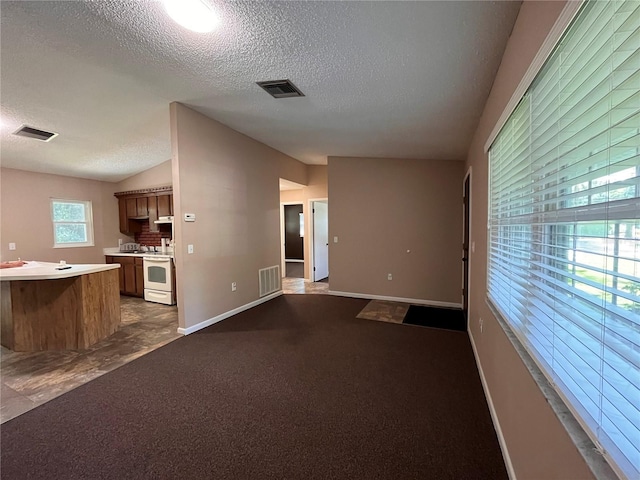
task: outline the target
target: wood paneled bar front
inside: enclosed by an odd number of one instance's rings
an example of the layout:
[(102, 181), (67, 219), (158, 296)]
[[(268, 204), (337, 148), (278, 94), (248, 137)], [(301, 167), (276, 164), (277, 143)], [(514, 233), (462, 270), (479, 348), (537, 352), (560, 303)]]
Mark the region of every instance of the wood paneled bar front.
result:
[(14, 351), (31, 351), (77, 349), (85, 349), (114, 333), (120, 324), (120, 304), (118, 271), (119, 265), (66, 265), (67, 269), (59, 270), (60, 265), (54, 263), (28, 262), (22, 267), (0, 270), (1, 344)]

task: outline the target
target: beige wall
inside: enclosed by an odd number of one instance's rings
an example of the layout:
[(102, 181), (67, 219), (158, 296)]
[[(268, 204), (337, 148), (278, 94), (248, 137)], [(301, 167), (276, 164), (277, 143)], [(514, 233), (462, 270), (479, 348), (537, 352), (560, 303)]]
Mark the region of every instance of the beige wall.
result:
[(328, 196), (328, 173), (327, 166), (314, 165), (307, 167), (308, 175), (308, 185), (301, 189), (280, 191), (280, 203), (292, 203), (294, 202), (303, 204), (303, 212), (305, 220), (304, 261), (304, 277), (309, 280), (310, 276), (310, 228), (310, 220), (309, 222), (310, 209), (309, 200), (320, 199), (326, 199)]
[[(475, 244), (475, 253), (470, 254), (471, 278), (470, 301), (470, 329), (516, 474), (519, 480), (534, 479), (584, 479), (592, 477), (580, 455), (546, 401), (486, 304), (487, 198), (488, 173), (487, 169), (488, 159), (482, 148), (507, 103), (562, 9), (565, 2), (535, 2), (525, 1), (523, 5), (505, 52), (501, 65), (469, 151), (467, 167), (472, 167), (472, 216), (471, 239)], [(479, 327), (479, 318), (484, 320), (483, 333)]]
[(168, 160), (160, 164), (128, 178), (118, 183), (116, 187), (118, 192), (135, 190), (163, 186), (167, 186), (172, 184), (172, 171), (171, 160)]
[[(457, 304), (461, 302), (462, 188), (464, 163), (459, 161), (443, 161), (330, 157), (328, 168), (329, 192), (329, 233), (330, 239), (329, 276), (330, 290), (344, 292), (407, 298)], [(387, 273), (392, 273), (394, 280), (387, 280)], [(333, 236), (338, 236), (339, 243), (333, 243)]]
[[(187, 328), (259, 299), (258, 269), (280, 264), (279, 177), (307, 185), (307, 169), (305, 165), (279, 152), (181, 104), (173, 103), (171, 107), (172, 161), (174, 200), (174, 210), (180, 219), (184, 213), (196, 213), (196, 221), (192, 223), (176, 222), (176, 250), (177, 286), (180, 327)], [(194, 244), (194, 254), (186, 254), (188, 244)], [(237, 292), (231, 292), (231, 282), (237, 282)]]
[[(117, 245), (118, 233), (118, 201), (113, 195), (116, 184), (70, 177), (30, 172), (3, 168), (0, 172), (0, 194), (1, 202), (0, 213), (1, 257), (2, 261), (18, 259), (56, 262), (62, 259), (70, 263), (104, 263), (102, 248)], [(95, 247), (53, 248), (53, 228), (51, 219), (50, 198), (81, 200), (88, 200), (92, 202)], [(16, 251), (9, 251), (8, 245), (10, 241), (16, 243)]]

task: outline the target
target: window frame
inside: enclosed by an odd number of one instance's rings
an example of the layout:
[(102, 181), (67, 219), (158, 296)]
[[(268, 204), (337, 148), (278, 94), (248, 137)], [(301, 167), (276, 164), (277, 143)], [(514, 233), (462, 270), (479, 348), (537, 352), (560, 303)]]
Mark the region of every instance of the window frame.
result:
[[(50, 198), (50, 215), (52, 224), (53, 242), (53, 248), (70, 248), (93, 247), (95, 246), (94, 235), (93, 214), (92, 201), (88, 200), (79, 200), (56, 198)], [(59, 242), (56, 233), (56, 226), (59, 224), (80, 224), (86, 226), (87, 240), (83, 242)], [(83, 222), (67, 221), (56, 221), (54, 214), (54, 205), (57, 203), (83, 205), (85, 210), (85, 218)]]
[[(598, 440), (591, 428), (583, 420), (580, 414), (582, 407), (577, 408), (573, 401), (569, 401), (563, 388), (559, 388), (554, 373), (548, 371), (548, 366), (544, 359), (539, 359), (537, 350), (529, 346), (532, 340), (528, 332), (520, 330), (518, 323), (514, 321), (513, 315), (503, 309), (499, 299), (494, 299), (490, 289), (496, 272), (491, 269), (491, 263), (494, 229), (504, 230), (514, 226), (499, 223), (492, 225), (494, 188), (491, 184), (493, 176), (492, 170), (494, 166), (491, 155), (495, 140), (527, 94), (529, 88), (540, 72), (574, 18), (582, 8), (576, 9), (574, 3), (571, 17), (567, 14), (558, 19), (558, 23), (566, 23), (563, 28), (554, 28), (543, 46), (547, 51), (542, 60), (539, 53), (535, 60), (536, 68), (533, 73), (531, 67), (526, 75), (526, 86), (524, 78), (491, 133), (485, 145), (485, 151), (488, 155), (488, 184), (487, 239), (486, 302), (527, 366), (538, 384), (556, 412), (560, 420), (568, 431), (594, 473), (597, 471), (602, 474), (600, 468), (594, 466), (597, 461), (590, 462), (588, 448), (582, 443), (585, 435), (589, 435), (601, 454), (610, 460), (610, 464), (617, 473), (624, 475), (617, 464)], [(562, 223), (573, 228), (574, 233), (578, 225), (589, 220), (603, 220), (599, 218), (583, 219), (571, 223), (545, 222), (538, 234), (557, 239), (566, 235), (561, 230)], [(616, 201), (610, 198), (606, 202), (594, 204), (606, 210), (609, 204), (613, 205), (615, 211), (606, 220), (616, 226), (616, 230), (626, 222), (626, 218), (616, 216), (627, 213), (617, 211)], [(542, 244), (551, 245), (549, 248), (557, 250), (563, 248), (562, 244), (543, 241)], [(540, 254), (544, 257), (557, 257), (553, 252), (541, 252), (531, 251), (534, 255)], [(636, 175), (636, 196), (640, 185), (640, 175)], [(576, 435), (576, 423), (581, 425), (582, 435)], [(566, 418), (567, 408), (574, 414), (570, 421)], [(613, 242), (616, 248), (620, 240), (616, 232)], [(555, 36), (553, 46), (549, 46), (549, 37)], [(588, 206), (592, 205), (591, 194), (588, 199)], [(615, 294), (611, 303), (617, 304)], [(596, 475), (599, 478), (609, 478), (604, 475)], [(563, 404), (556, 407), (553, 402)], [(579, 2), (581, 7), (587, 2)], [(590, 191), (593, 178), (589, 182)], [(607, 214), (601, 211), (596, 214)], [(576, 237), (577, 233), (568, 236)], [(640, 205), (635, 199), (635, 205)]]

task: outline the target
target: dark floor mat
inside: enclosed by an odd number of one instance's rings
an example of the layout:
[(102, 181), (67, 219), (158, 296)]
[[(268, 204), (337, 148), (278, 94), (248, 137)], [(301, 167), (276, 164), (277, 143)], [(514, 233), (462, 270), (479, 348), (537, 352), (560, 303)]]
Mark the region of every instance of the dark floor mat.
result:
[(403, 321), (404, 324), (408, 324), (459, 331), (466, 331), (467, 327), (464, 312), (458, 309), (438, 308), (434, 307), (411, 305)]

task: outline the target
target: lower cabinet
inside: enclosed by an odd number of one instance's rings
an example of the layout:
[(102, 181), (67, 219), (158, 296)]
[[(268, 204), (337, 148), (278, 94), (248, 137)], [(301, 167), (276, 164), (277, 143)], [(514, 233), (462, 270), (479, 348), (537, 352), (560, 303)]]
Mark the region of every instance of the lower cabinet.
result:
[(135, 257), (135, 286), (136, 296), (144, 297), (144, 276), (143, 259)]
[(115, 263), (120, 264), (119, 275), (119, 280), (120, 294), (140, 297), (144, 297), (144, 278), (143, 259), (139, 257), (123, 256), (106, 256), (106, 264), (113, 264)]

